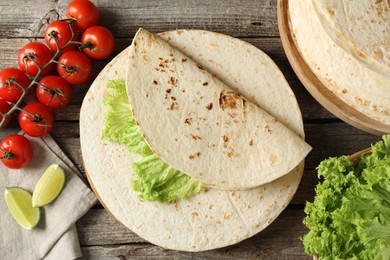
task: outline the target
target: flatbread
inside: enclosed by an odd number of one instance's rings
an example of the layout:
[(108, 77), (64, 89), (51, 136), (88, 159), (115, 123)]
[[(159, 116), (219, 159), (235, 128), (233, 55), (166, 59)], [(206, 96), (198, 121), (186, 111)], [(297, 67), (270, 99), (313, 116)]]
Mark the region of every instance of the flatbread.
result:
[(288, 4), (289, 20), (294, 42), (300, 54), (313, 72), (324, 85), (333, 93), (348, 105), (365, 115), (373, 119), (386, 125), (390, 126), (390, 106), (389, 97), (390, 89), (390, 78), (374, 71), (368, 68), (335, 43), (332, 39), (325, 31), (311, 1), (306, 1), (290, 0)]
[(316, 11), (326, 32), (337, 44), (368, 67), (385, 76), (390, 77), (390, 1), (364, 0), (351, 1), (349, 0), (312, 0)]
[[(259, 232), (269, 225), (289, 203), (297, 189), (303, 172), (303, 161), (291, 172), (272, 182), (255, 189), (244, 191), (224, 191), (211, 189), (196, 195), (187, 200), (183, 200), (173, 204), (163, 204), (155, 202), (140, 202), (136, 193), (131, 189), (130, 182), (132, 171), (131, 163), (140, 160), (141, 156), (129, 152), (124, 146), (106, 141), (101, 138), (106, 110), (103, 100), (109, 91), (106, 86), (107, 81), (125, 77), (128, 48), (120, 54), (102, 70), (92, 85), (84, 99), (80, 114), (80, 138), (85, 170), (90, 183), (102, 204), (117, 220), (137, 234), (150, 242), (165, 248), (188, 251), (200, 251), (223, 247), (239, 242)], [(271, 86), (279, 90), (276, 100), (267, 99), (271, 114), (289, 114), (284, 123), (296, 131), (300, 136), (304, 136), (302, 118), (293, 93), (277, 67), (264, 53), (243, 41), (211, 32), (190, 30), (179, 33), (175, 31), (165, 33), (162, 35), (178, 48), (181, 44), (189, 56), (197, 54), (197, 63), (212, 70), (223, 80), (231, 79), (230, 72), (236, 63), (247, 67), (247, 78), (254, 83), (244, 88), (257, 101), (264, 90), (257, 82), (258, 73), (273, 72), (265, 75), (268, 82), (276, 82)], [(226, 48), (215, 55), (212, 64), (207, 58), (199, 58), (201, 54), (205, 57), (214, 52), (214, 44), (224, 44)], [(227, 61), (225, 51), (236, 50), (230, 54), (231, 59)], [(202, 37), (206, 34), (210, 42), (203, 41)], [(232, 75), (234, 83), (237, 75)], [(219, 63), (227, 66), (214, 66)], [(271, 106), (274, 101), (278, 106)]]
[[(274, 180), (288, 173), (302, 161), (311, 149), (302, 139), (263, 110), (228, 87), (210, 73), (160, 38), (140, 28), (137, 33), (130, 48), (126, 87), (132, 109), (142, 134), (154, 153), (174, 168), (200, 180), (209, 187), (232, 190), (252, 188)], [(203, 40), (208, 41), (207, 35), (202, 35)], [(213, 60), (214, 54), (208, 57)]]

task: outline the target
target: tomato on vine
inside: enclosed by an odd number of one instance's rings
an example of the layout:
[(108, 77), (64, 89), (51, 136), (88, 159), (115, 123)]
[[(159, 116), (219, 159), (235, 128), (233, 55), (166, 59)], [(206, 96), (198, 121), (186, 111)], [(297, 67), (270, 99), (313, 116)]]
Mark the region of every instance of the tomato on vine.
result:
[(16, 134), (10, 135), (4, 138), (0, 143), (0, 158), (2, 163), (7, 167), (13, 169), (19, 169), (27, 166), (31, 162), (33, 153), (32, 146), (29, 140), (25, 137), (21, 135)]
[(36, 89), (36, 96), (40, 103), (41, 103), (52, 109), (59, 109), (65, 107), (69, 102), (71, 98), (72, 92), (72, 88), (67, 82), (67, 81), (60, 77), (50, 75), (52, 76), (47, 76), (41, 79)]
[(35, 137), (39, 137), (50, 133), (53, 127), (54, 119), (52, 112), (44, 105), (40, 103), (36, 102), (37, 103), (31, 103), (25, 106), (21, 111), (18, 118), (19, 124), (23, 131), (30, 136)]
[(85, 30), (85, 31), (82, 35), (81, 40), (83, 49), (82, 49), (85, 54), (89, 57), (93, 59), (99, 60), (108, 58), (112, 54), (114, 50), (115, 44), (115, 40), (113, 34), (109, 30), (104, 27), (100, 26), (92, 26)]
[(67, 18), (70, 19), (74, 18), (79, 29), (83, 31), (87, 29), (87, 28), (98, 24), (99, 20), (99, 13), (97, 8), (93, 3), (88, 0), (75, 0), (71, 2), (70, 2), (67, 8), (66, 13)]
[[(7, 113), (11, 108), (7, 101), (6, 101), (2, 99), (0, 99), (0, 122), (2, 122), (3, 118), (3, 117), (2, 113), (3, 114)], [(8, 117), (4, 123), (2, 127), (3, 128), (5, 128), (9, 123), (11, 119), (11, 116), (8, 116)]]
[(88, 81), (92, 75), (92, 64), (89, 58), (84, 54), (80, 52), (76, 51), (69, 51), (62, 54), (58, 60), (57, 71), (61, 77), (65, 79), (69, 83), (72, 85), (76, 85), (83, 84)]
[[(19, 52), (18, 57), (18, 64), (21, 69), (28, 74), (34, 76), (38, 74), (39, 70), (45, 66), (52, 59), (53, 55), (49, 48), (45, 45), (39, 42), (30, 42), (23, 47)], [(53, 64), (51, 63), (42, 71), (41, 75), (47, 74), (51, 69)]]
[[(53, 52), (57, 52), (57, 46), (62, 49), (68, 42), (73, 41), (79, 41), (79, 35), (78, 30), (74, 22), (70, 21), (63, 21), (57, 20), (59, 21), (54, 21), (49, 24), (46, 29), (44, 35), (46, 43)], [(76, 44), (70, 44), (62, 51), (65, 52), (74, 49), (76, 46)], [(57, 44), (55, 43), (57, 38)]]
[(9, 102), (16, 103), (20, 98), (23, 92), (23, 88), (27, 88), (31, 82), (28, 77), (22, 70), (15, 68), (6, 68), (0, 72), (0, 98), (1, 98)]

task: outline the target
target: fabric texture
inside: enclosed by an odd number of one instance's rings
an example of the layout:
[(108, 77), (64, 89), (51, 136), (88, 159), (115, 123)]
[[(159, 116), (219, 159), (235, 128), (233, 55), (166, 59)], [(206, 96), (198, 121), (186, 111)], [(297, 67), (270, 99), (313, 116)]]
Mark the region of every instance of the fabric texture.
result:
[[(83, 181), (81, 175), (77, 169), (56, 143), (49, 135), (39, 138), (32, 138), (25, 135), (31, 142), (33, 147), (33, 158), (30, 164), (26, 168), (18, 170), (9, 169), (1, 165), (0, 168), (0, 190), (4, 192), (4, 187), (11, 186), (19, 186), (32, 192), (38, 180), (48, 166), (54, 163), (60, 164), (64, 170), (66, 175), (66, 179), (64, 187), (57, 199), (50, 204), (41, 208), (41, 217), (37, 226), (31, 230), (26, 230), (19, 226), (12, 216), (7, 208), (4, 195), (0, 195), (0, 225), (2, 232), (0, 236), (0, 259), (74, 259), (81, 256), (81, 251), (76, 228), (75, 222), (85, 214), (97, 201), (94, 194)], [(0, 134), (1, 139), (10, 134), (12, 134), (12, 130), (2, 130)]]

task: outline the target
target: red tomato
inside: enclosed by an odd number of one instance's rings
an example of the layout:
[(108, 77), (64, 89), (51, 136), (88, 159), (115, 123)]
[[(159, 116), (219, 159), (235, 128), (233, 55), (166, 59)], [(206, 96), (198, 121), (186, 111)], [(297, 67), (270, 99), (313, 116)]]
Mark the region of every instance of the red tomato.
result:
[[(27, 44), (19, 51), (18, 58), (18, 63), (20, 68), (25, 72), (30, 75), (34, 76), (38, 74), (39, 69), (46, 65), (51, 59), (53, 55), (49, 48), (45, 45), (39, 42), (32, 42)], [(53, 64), (51, 64), (44, 69), (41, 75), (47, 74), (52, 68)]]
[(65, 107), (69, 102), (71, 98), (72, 92), (71, 86), (64, 79), (57, 76), (46, 76), (40, 81), (36, 89), (36, 96), (39, 101), (43, 104), (52, 109), (57, 109)]
[[(1, 114), (4, 114), (8, 112), (11, 108), (10, 106), (5, 100), (1, 99), (0, 100), (0, 123), (1, 123), (3, 119), (3, 115)], [(2, 128), (5, 128), (9, 123), (11, 119), (11, 114), (5, 121), (3, 124)]]
[(33, 137), (39, 137), (47, 134), (51, 132), (53, 127), (54, 119), (52, 112), (44, 105), (40, 103), (36, 102), (37, 103), (31, 103), (25, 106), (20, 113), (18, 118), (20, 126), (25, 133)]
[[(80, 52), (76, 51), (69, 51), (62, 54), (58, 60), (57, 71), (61, 77), (63, 77), (66, 81), (72, 85), (77, 85), (85, 83), (92, 75), (92, 64), (89, 58), (84, 54)], [(80, 1), (82, 0), (77, 0)]]
[(16, 103), (20, 98), (23, 92), (22, 87), (26, 88), (30, 85), (30, 81), (26, 74), (22, 70), (15, 68), (6, 68), (0, 72), (0, 98), (1, 98), (9, 102)]
[[(78, 31), (75, 25), (75, 23), (71, 23), (67, 21), (52, 21), (47, 27), (44, 35), (46, 43), (53, 52), (57, 52), (56, 38), (58, 43), (59, 48), (63, 48), (70, 40), (77, 41), (79, 40), (79, 36)], [(61, 51), (65, 52), (74, 49), (76, 46), (76, 44), (71, 44)], [(73, 34), (71, 33), (73, 29)]]
[(32, 146), (29, 140), (25, 137), (21, 135), (13, 134), (15, 135), (10, 135), (4, 138), (0, 143), (0, 154), (1, 162), (7, 167), (13, 169), (19, 169), (27, 166), (31, 162), (32, 158), (32, 152), (33, 154)]
[(112, 54), (114, 50), (115, 44), (115, 40), (113, 34), (109, 30), (104, 27), (100, 26), (93, 26), (84, 31), (82, 36), (81, 41), (87, 48), (83, 48), (83, 52), (90, 58), (99, 60), (108, 58)]
[(99, 13), (97, 7), (91, 2), (87, 0), (75, 0), (71, 2), (70, 2), (67, 8), (66, 13), (67, 18), (71, 19), (72, 18), (76, 19), (76, 23), (79, 29), (83, 31), (87, 29), (89, 27), (95, 25), (97, 25), (99, 21)]

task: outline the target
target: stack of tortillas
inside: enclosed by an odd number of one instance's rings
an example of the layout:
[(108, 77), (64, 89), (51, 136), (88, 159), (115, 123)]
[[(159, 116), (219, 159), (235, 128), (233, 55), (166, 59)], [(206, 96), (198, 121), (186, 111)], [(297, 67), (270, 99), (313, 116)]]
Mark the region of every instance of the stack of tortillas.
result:
[[(162, 33), (158, 36), (141, 29), (137, 34), (131, 46), (118, 55), (98, 76), (84, 99), (80, 116), (80, 138), (85, 169), (91, 185), (103, 205), (121, 223), (148, 241), (165, 248), (189, 251), (202, 251), (231, 245), (258, 233), (271, 223), (289, 203), (297, 189), (303, 172), (304, 158), (311, 149), (303, 140), (304, 135), (302, 118), (295, 96), (278, 68), (268, 56), (252, 45), (231, 37), (211, 32), (195, 30), (180, 30)], [(107, 81), (116, 79), (125, 80), (132, 111), (142, 134), (153, 152), (171, 166), (202, 181), (207, 188), (193, 197), (166, 204), (155, 202), (141, 202), (129, 183), (133, 172), (132, 163), (140, 160), (141, 156), (128, 151), (125, 146), (101, 139), (107, 109), (104, 105), (104, 98), (111, 90), (107, 88)]]
[[(335, 0), (311, 0), (307, 1), (289, 0), (285, 10), (293, 43), (306, 64), (319, 80), (320, 84), (313, 86), (312, 82), (307, 82), (308, 78), (296, 62), (296, 57), (292, 57), (292, 64), (303, 83), (318, 101), (330, 111), (345, 121), (362, 129), (377, 134), (390, 133), (390, 1), (364, 0), (355, 1)], [(284, 46), (287, 48), (291, 47), (284, 36)], [(286, 51), (289, 55), (291, 59), (291, 52)], [(283, 8), (283, 3), (278, 6)], [(331, 94), (323, 93), (327, 91)], [(326, 89), (322, 90), (323, 85)]]

